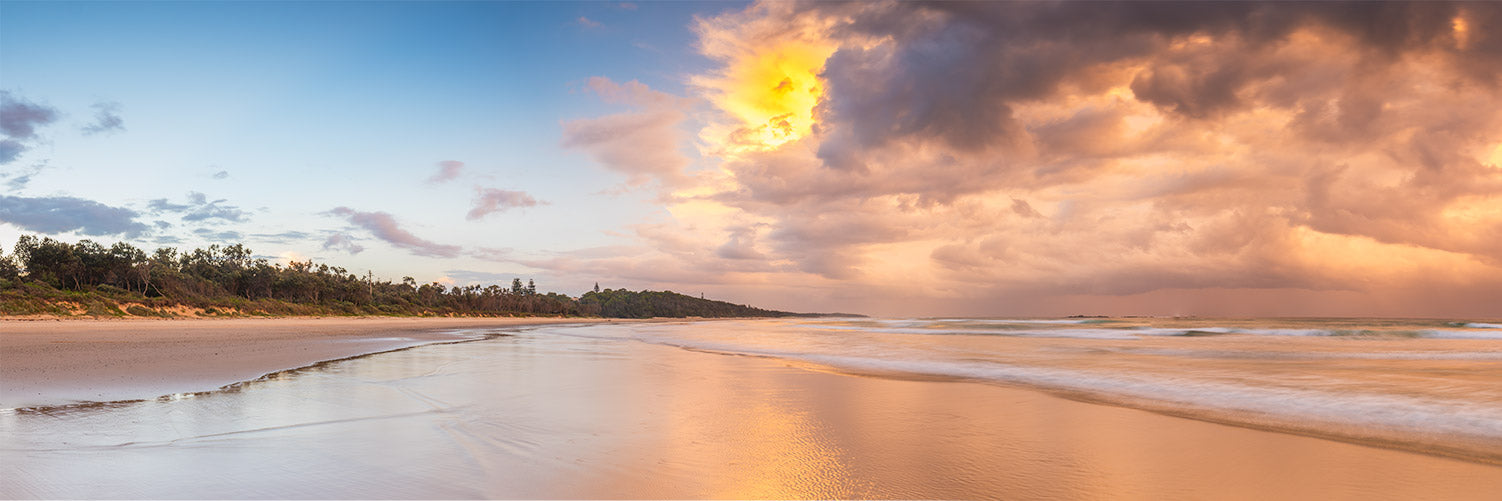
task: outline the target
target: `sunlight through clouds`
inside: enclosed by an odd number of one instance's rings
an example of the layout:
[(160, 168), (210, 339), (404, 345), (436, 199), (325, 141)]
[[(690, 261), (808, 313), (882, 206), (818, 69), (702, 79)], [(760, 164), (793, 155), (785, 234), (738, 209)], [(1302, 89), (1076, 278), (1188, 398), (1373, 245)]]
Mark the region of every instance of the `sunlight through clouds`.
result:
[[(1502, 186), (1495, 132), (1502, 124), (1498, 91), (1502, 54), (1484, 52), (1476, 12), (1447, 6), (1371, 8), (1375, 17), (1408, 24), (1435, 41), (1374, 39), (1336, 6), (1265, 4), (1202, 4), (1182, 13), (1176, 26), (1154, 24), (1151, 15), (1121, 16), (1076, 4), (795, 4), (766, 2), (698, 22), (700, 50), (719, 66), (688, 79), (712, 107), (696, 133), (706, 162), (689, 183), (664, 192), (662, 200), (671, 218), (639, 236), (664, 257), (679, 260), (701, 276), (762, 298), (832, 287), (827, 309), (847, 308), (893, 294), (921, 297), (922, 308), (946, 304), (957, 312), (986, 311), (1021, 297), (1069, 297), (1047, 313), (1071, 313), (1096, 301), (1152, 309), (1199, 288), (1262, 290), (1353, 291), (1389, 304), (1401, 296), (1418, 311), (1440, 299), (1410, 295), (1410, 284), (1453, 288), (1452, 300), (1502, 281), (1502, 216), (1493, 207)], [(1047, 23), (1096, 25), (1096, 32), (1066, 37)], [(1437, 16), (1410, 16), (1409, 9), (1434, 8)]]

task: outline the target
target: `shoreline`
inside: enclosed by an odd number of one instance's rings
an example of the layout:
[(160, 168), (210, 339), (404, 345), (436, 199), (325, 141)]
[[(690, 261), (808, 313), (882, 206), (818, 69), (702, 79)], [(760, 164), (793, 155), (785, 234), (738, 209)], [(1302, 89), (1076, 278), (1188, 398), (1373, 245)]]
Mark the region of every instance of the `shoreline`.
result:
[(267, 318), (81, 319), (0, 319), (0, 409), (8, 411), (142, 400), (213, 391), (279, 373), (327, 362), (426, 345), (483, 339), (484, 335), (471, 332), (478, 329), (511, 329), (545, 325), (638, 322), (642, 320), (551, 317), (277, 317)]
[[(184, 397), (232, 389), (254, 382), (331, 363), (429, 345), (470, 342), (504, 334), (495, 331), (535, 327), (610, 323), (695, 322), (715, 319), (617, 319), (562, 317), (256, 317), (248, 318), (148, 319), (75, 319), (21, 320), (0, 317), (0, 412), (44, 412), (55, 409)], [(1330, 429), (1283, 416), (1178, 406), (1165, 402), (1120, 395), (1105, 395), (1045, 385), (997, 382), (983, 378), (904, 375), (794, 359), (778, 359), (804, 369), (861, 377), (980, 383), (1017, 388), (1096, 405), (1135, 409), (1180, 418), (1375, 447), (1502, 467), (1496, 444), (1476, 442), (1476, 437), (1436, 435), (1415, 439), (1401, 430), (1349, 427)], [(732, 353), (690, 349), (720, 355)]]
[(0, 434), (8, 443), (7, 479), (0, 497), (157, 499), (174, 497), (221, 498), (229, 491), (260, 498), (639, 499), (1038, 499), (1157, 498), (1256, 499), (1491, 499), (1501, 483), (1496, 466), (1163, 415), (1126, 407), (1081, 402), (1040, 391), (971, 382), (900, 380), (811, 370), (777, 359), (719, 354), (599, 336), (522, 335), (404, 350), (312, 367), (189, 398), (147, 401), (92, 411), (0, 414)]

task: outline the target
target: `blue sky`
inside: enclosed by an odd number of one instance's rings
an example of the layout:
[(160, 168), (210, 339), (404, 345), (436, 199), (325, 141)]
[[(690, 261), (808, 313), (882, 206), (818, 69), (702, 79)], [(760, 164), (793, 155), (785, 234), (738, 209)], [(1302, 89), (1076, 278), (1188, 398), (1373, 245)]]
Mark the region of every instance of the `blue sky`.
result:
[[(143, 212), (142, 222), (165, 221), (173, 226), (134, 239), (139, 245), (191, 247), (224, 241), (219, 234), (234, 231), (259, 254), (304, 256), (394, 278), (403, 273), (437, 281), (453, 270), (539, 276), (542, 270), (466, 257), (439, 260), (409, 259), (407, 253), (363, 236), (365, 251), (353, 255), (322, 249), (325, 233), (349, 226), (339, 218), (321, 214), (340, 206), (392, 214), (406, 230), (424, 239), (474, 248), (498, 248), (531, 255), (620, 244), (614, 230), (660, 213), (649, 192), (620, 190), (621, 178), (602, 170), (581, 153), (560, 147), (562, 120), (611, 113), (615, 108), (583, 90), (588, 77), (639, 81), (655, 89), (683, 93), (686, 77), (711, 63), (693, 49), (692, 17), (738, 7), (734, 4), (579, 2), (559, 3), (445, 2), (108, 2), (104, 3), (6, 2), (0, 5), (0, 87), (16, 98), (55, 109), (59, 117), (39, 130), (40, 142), (4, 168), (13, 177), (40, 168), (23, 187), (7, 186), (8, 195), (30, 197), (71, 196)], [(245, 213), (234, 220), (211, 218), (188, 223), (171, 214), (149, 214), (152, 199), (185, 205), (193, 191)], [(493, 213), (476, 222), (464, 219), (477, 187), (524, 191), (545, 204)], [(85, 135), (101, 104), (112, 105), (123, 127)], [(465, 164), (459, 179), (428, 184), (441, 160)], [(25, 231), (15, 225), (0, 225), (0, 240), (9, 243)], [(255, 236), (302, 232), (302, 239)], [(193, 230), (212, 230), (208, 239)], [(108, 242), (118, 235), (91, 237)]]

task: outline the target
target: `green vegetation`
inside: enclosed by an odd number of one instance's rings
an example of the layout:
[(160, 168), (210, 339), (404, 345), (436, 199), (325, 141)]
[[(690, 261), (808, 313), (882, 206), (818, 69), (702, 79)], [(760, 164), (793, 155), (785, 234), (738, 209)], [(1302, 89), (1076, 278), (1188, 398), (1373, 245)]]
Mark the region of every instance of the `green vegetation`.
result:
[(123, 242), (106, 247), (86, 239), (73, 244), (46, 238), (22, 236), (9, 256), (0, 251), (0, 315), (38, 315), (115, 317), (322, 315), (471, 316), (599, 316), (620, 318), (788, 316), (792, 314), (663, 292), (614, 290), (592, 291), (577, 299), (559, 293), (539, 293), (531, 280), (514, 279), (508, 288), (500, 285), (451, 287), (436, 283), (418, 285), (410, 276), (400, 282), (378, 281), (368, 272), (363, 278), (342, 268), (305, 261), (284, 266), (253, 257), (251, 250), (240, 244), (181, 252), (168, 247), (149, 254)]
[(720, 318), (731, 317), (779, 317), (797, 315), (792, 313), (767, 310), (720, 301), (701, 299), (669, 291), (660, 292), (652, 291), (633, 292), (624, 289), (616, 290), (607, 290), (586, 292), (577, 302), (581, 311), (587, 314), (615, 318), (690, 317)]

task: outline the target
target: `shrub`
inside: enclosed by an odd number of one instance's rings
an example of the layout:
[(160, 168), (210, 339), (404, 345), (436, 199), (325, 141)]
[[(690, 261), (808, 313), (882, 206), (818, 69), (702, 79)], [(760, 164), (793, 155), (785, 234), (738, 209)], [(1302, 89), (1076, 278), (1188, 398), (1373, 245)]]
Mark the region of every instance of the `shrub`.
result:
[(88, 304), (86, 315), (97, 317), (108, 316), (123, 316), (124, 314), (116, 306), (100, 301), (102, 302), (92, 302)]

